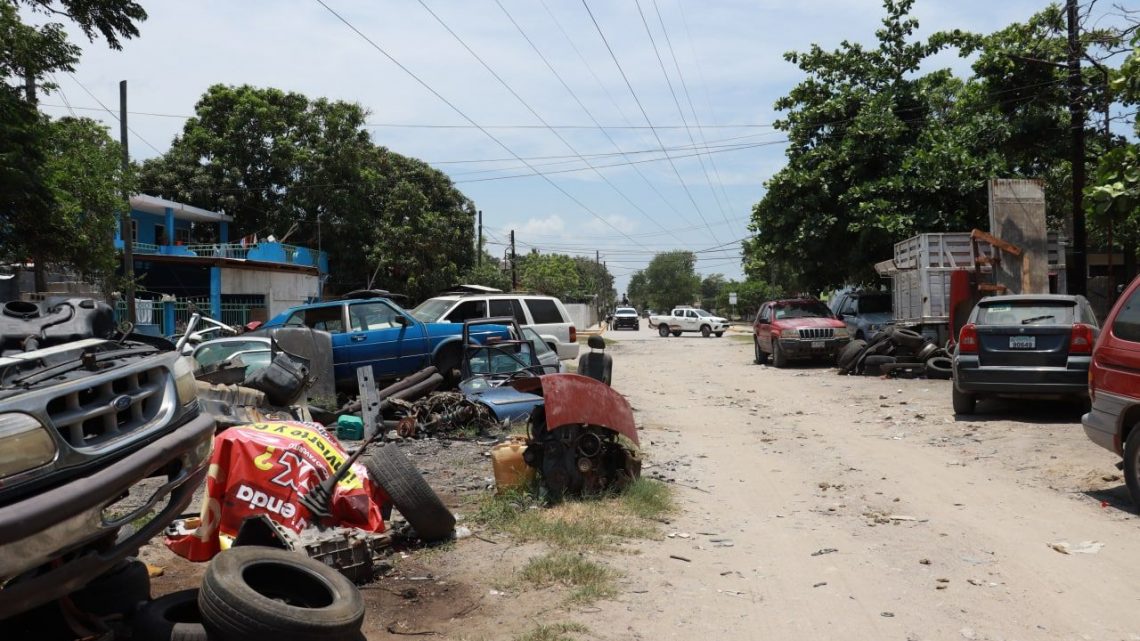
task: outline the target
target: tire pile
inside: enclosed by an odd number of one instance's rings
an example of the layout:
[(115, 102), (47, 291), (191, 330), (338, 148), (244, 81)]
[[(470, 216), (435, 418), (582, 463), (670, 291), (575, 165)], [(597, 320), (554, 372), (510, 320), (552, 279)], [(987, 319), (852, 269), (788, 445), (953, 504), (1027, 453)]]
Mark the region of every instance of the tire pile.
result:
[(873, 336), (870, 341), (854, 340), (841, 351), (837, 360), (839, 374), (902, 376), (911, 377), (925, 376), (932, 379), (950, 379), (952, 374), (952, 362), (946, 351), (919, 333), (912, 330), (890, 326)]

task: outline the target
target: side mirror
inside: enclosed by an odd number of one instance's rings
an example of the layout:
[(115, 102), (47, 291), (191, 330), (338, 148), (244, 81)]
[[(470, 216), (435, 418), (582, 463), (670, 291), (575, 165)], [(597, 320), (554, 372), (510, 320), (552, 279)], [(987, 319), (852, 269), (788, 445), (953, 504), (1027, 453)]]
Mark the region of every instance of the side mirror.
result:
[(395, 315), (394, 321), (397, 325), (404, 326), (409, 325), (409, 320), (406, 316), (402, 315)]
[(184, 356), (191, 356), (194, 351), (194, 346), (190, 344), (185, 344), (181, 349), (180, 353)]

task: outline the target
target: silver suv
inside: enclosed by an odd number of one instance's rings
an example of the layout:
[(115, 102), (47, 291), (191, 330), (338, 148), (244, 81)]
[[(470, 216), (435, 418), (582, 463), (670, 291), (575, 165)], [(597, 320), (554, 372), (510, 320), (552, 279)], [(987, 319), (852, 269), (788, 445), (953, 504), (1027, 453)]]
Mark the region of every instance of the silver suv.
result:
[(562, 302), (557, 298), (543, 295), (514, 293), (474, 294), (443, 294), (427, 300), (409, 312), (414, 316), (425, 323), (442, 322), (462, 323), (468, 320), (495, 317), (514, 317), (521, 327), (530, 327), (558, 354), (559, 360), (576, 359), (581, 348), (577, 342), (577, 331), (570, 316)]

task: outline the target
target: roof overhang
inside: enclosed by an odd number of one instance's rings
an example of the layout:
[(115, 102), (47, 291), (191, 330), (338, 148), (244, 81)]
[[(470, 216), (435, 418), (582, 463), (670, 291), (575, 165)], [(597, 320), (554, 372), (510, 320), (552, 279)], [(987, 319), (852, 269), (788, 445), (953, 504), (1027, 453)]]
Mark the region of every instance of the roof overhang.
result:
[(172, 209), (176, 220), (187, 220), (195, 222), (231, 222), (233, 217), (224, 214), (177, 202), (158, 197), (142, 194), (137, 194), (130, 197), (130, 205), (133, 210), (159, 215), (165, 215), (166, 209)]

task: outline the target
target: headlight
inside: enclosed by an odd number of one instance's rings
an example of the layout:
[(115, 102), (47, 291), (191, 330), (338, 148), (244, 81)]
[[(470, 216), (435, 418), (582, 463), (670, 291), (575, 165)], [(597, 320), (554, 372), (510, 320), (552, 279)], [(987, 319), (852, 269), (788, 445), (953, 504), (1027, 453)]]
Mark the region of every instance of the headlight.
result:
[(197, 387), (192, 368), (187, 357), (179, 357), (175, 363), (174, 369), (175, 383), (177, 396), (180, 404), (185, 405), (190, 403), (196, 400), (196, 395)]
[(55, 443), (46, 427), (30, 415), (19, 413), (0, 414), (0, 479), (47, 464), (54, 460), (57, 450)]
[(834, 331), (834, 337), (839, 338), (849, 338), (849, 330), (845, 327), (842, 328), (836, 328)]

